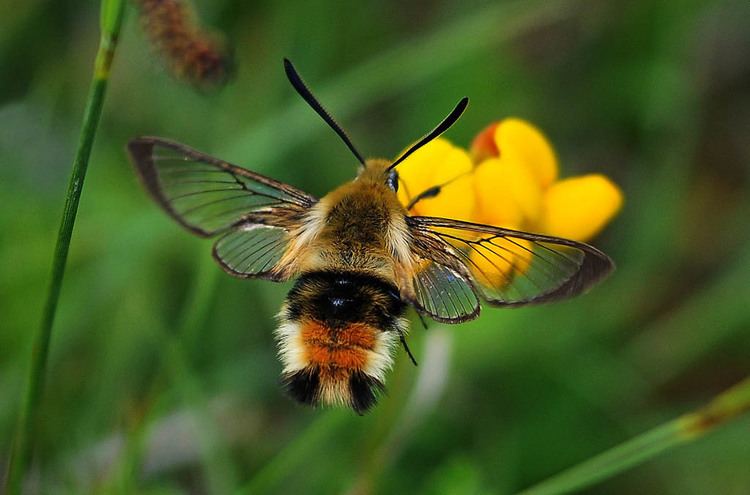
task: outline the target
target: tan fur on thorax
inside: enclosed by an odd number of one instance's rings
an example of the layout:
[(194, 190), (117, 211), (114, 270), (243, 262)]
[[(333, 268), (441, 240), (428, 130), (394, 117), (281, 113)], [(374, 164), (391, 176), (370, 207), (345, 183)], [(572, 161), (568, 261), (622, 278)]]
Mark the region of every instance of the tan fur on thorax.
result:
[(293, 270), (295, 274), (324, 269), (354, 270), (368, 272), (388, 280), (395, 280), (401, 289), (411, 292), (411, 279), (407, 274), (412, 273), (411, 241), (405, 219), (407, 212), (398, 200), (396, 193), (386, 185), (387, 169), (391, 162), (383, 159), (369, 159), (354, 180), (344, 184), (323, 197), (306, 215), (306, 220), (297, 232), (292, 233), (293, 242), (277, 266)]

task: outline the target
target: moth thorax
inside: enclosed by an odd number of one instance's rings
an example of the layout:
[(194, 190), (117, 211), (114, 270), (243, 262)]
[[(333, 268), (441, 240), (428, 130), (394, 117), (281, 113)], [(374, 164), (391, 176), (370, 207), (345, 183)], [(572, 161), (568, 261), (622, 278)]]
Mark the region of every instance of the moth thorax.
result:
[(399, 332), (406, 332), (406, 321), (403, 317), (405, 307), (395, 286), (375, 276), (354, 272), (320, 271), (303, 274), (290, 292), (280, 315), (280, 325), (277, 331), (280, 357), (284, 366), (283, 378), (289, 394), (298, 401), (309, 404), (347, 405), (361, 413), (373, 405), (383, 387), (384, 375), (393, 363), (392, 354), (399, 341)]

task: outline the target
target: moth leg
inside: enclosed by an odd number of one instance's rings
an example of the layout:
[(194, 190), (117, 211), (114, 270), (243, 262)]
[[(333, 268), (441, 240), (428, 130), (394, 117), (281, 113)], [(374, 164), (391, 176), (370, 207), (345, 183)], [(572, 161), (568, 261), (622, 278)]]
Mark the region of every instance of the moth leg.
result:
[(418, 364), (415, 358), (410, 350), (408, 346), (403, 332), (399, 329), (398, 332), (400, 341), (404, 348), (407, 354), (414, 365), (414, 366), (418, 366)]
[(409, 211), (421, 200), (429, 198), (433, 198), (439, 195), (442, 190), (442, 188), (448, 185), (462, 177), (469, 174), (471, 171), (467, 171), (458, 175), (451, 179), (440, 184), (435, 185), (426, 189), (420, 193), (410, 200), (406, 207), (407, 211)]

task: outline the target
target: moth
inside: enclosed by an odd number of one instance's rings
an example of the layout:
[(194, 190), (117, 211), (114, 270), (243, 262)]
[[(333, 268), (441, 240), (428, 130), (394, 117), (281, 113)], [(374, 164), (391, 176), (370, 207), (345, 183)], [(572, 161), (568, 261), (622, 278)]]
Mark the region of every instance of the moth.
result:
[(360, 163), (357, 176), (319, 199), (299, 189), (171, 141), (156, 137), (137, 137), (128, 143), (129, 154), (143, 185), (160, 207), (185, 228), (200, 237), (218, 237), (213, 246), (213, 257), (226, 272), (239, 278), (259, 278), (277, 282), (296, 280), (279, 312), (276, 336), (283, 369), (282, 380), (290, 396), (303, 404), (345, 405), (362, 414), (374, 405), (384, 388), (385, 374), (393, 364), (394, 353), (401, 345), (414, 362), (405, 340), (408, 328), (406, 309), (411, 306), (421, 315), (443, 323), (461, 323), (479, 316), (481, 300), (492, 306), (516, 307), (560, 300), (579, 294), (607, 275), (614, 267), (609, 257), (590, 245), (565, 239), (450, 219), (409, 215), (409, 210), (422, 199), (440, 194), (440, 184), (419, 193), (404, 207), (396, 197), (399, 185), (398, 168), (411, 154), (447, 130), (464, 112), (469, 100), (463, 97), (451, 113), (436, 127), (394, 160), (362, 157), (350, 139), (309, 90), (289, 60), (283, 60), (286, 74), (293, 87), (338, 135)]

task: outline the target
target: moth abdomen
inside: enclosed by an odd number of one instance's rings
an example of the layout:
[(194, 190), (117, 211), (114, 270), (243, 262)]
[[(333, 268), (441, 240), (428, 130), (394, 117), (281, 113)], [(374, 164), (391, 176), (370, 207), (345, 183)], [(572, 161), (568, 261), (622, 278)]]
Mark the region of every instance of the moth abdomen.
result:
[(336, 404), (349, 406), (359, 413), (364, 412), (376, 402), (378, 394), (382, 391), (385, 372), (392, 366), (392, 353), (399, 340), (399, 333), (405, 331), (406, 322), (403, 318), (405, 307), (394, 286), (372, 275), (357, 272), (321, 271), (302, 275), (290, 292), (280, 315), (281, 324), (277, 332), (281, 358), (284, 365), (283, 380), (290, 395), (300, 402), (308, 404)]

